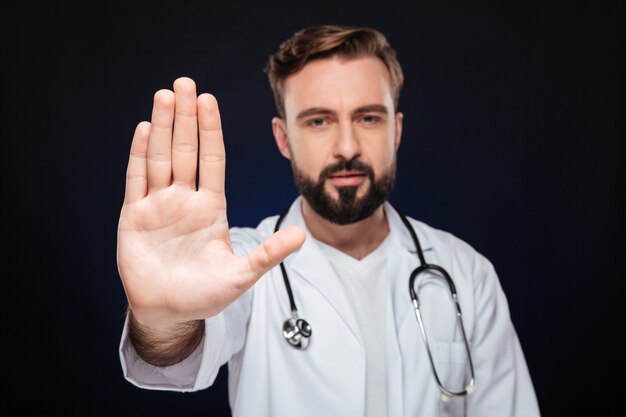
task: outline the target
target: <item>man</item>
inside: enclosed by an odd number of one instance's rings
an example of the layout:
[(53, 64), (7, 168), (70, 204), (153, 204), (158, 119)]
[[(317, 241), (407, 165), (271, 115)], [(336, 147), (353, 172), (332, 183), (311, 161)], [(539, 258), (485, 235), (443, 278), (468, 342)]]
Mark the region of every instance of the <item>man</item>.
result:
[[(386, 200), (394, 184), (397, 151), (402, 134), (402, 114), (396, 110), (404, 76), (393, 51), (382, 34), (371, 29), (320, 25), (296, 32), (269, 60), (267, 71), (279, 114), (271, 122), (278, 149), (290, 161), (300, 195), (283, 216), (267, 218), (256, 229), (228, 227), (224, 189), (225, 154), (216, 99), (207, 93), (197, 96), (193, 80), (177, 78), (173, 89), (156, 92), (151, 122), (139, 123), (133, 139), (118, 234), (118, 266), (130, 307), (119, 350), (126, 379), (143, 388), (188, 391), (210, 387), (223, 363), (229, 365), (229, 401), (234, 416), (538, 416), (539, 412), (533, 387), (496, 273), (489, 261), (456, 237), (413, 219), (405, 220)], [(419, 297), (428, 343), (424, 343), (408, 289), (409, 278), (420, 263), (420, 257), (449, 271), (458, 294), (470, 357), (446, 282), (436, 270), (421, 274), (413, 286)], [(421, 254), (411, 236), (413, 229), (419, 238)], [(441, 386), (464, 395), (453, 396)]]

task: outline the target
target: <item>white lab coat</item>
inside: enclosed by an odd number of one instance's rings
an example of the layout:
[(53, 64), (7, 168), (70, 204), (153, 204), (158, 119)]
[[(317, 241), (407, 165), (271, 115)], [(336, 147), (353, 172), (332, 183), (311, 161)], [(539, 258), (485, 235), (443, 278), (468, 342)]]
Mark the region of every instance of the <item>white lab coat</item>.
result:
[[(282, 322), (290, 316), (289, 302), (280, 269), (276, 267), (219, 315), (206, 320), (206, 334), (203, 343), (192, 356), (179, 364), (164, 368), (151, 366), (140, 359), (128, 339), (125, 324), (120, 345), (121, 363), (126, 379), (139, 387), (162, 390), (191, 391), (207, 388), (213, 383), (221, 366), (228, 362), (229, 378), (229, 399), (233, 416), (277, 417), (288, 416), (362, 417), (364, 413), (366, 360), (358, 325), (339, 279), (313, 239), (308, 238), (300, 249), (285, 260), (299, 315), (311, 324), (313, 333), (308, 350), (299, 350), (289, 346), (282, 336)], [(387, 263), (389, 286), (384, 340), (386, 345), (388, 416), (472, 416), (476, 417), (539, 416), (538, 404), (522, 350), (509, 314), (507, 301), (491, 263), (466, 243), (450, 234), (411, 219), (428, 262), (440, 265), (448, 271), (455, 283), (474, 362), (477, 391), (471, 395), (443, 402), (428, 359), (408, 291), (408, 277), (419, 264), (412, 238), (397, 213), (388, 202), (384, 205), (390, 228), (390, 257)], [(447, 385), (460, 385), (467, 369), (463, 343), (460, 339), (448, 288), (439, 285), (440, 280), (430, 279), (418, 292), (439, 374)], [(232, 228), (231, 240), (237, 254), (248, 253), (273, 232), (277, 216), (266, 219), (256, 228)], [(306, 230), (298, 197), (282, 225), (298, 224)]]

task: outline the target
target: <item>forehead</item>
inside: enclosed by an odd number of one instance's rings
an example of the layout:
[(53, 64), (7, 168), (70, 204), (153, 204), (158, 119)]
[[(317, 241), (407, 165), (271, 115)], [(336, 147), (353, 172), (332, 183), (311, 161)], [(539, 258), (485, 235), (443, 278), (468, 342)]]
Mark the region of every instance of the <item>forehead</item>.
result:
[(283, 93), (287, 118), (295, 117), (297, 113), (308, 108), (317, 107), (338, 111), (354, 109), (364, 105), (379, 104), (386, 105), (389, 109), (393, 109), (393, 104), (390, 75), (388, 69), (380, 59), (371, 56), (347, 59), (334, 56), (330, 58), (315, 60), (307, 64), (297, 73), (288, 77), (285, 81)]

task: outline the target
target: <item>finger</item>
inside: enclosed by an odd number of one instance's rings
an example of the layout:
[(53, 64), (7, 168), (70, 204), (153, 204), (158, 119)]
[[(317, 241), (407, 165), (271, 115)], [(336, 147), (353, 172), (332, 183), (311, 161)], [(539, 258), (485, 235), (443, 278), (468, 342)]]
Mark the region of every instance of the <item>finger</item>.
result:
[(145, 121), (137, 124), (131, 146), (130, 155), (126, 175), (125, 203), (132, 203), (141, 199), (147, 195), (147, 178), (146, 157), (148, 146), (150, 131), (150, 123)]
[(205, 93), (198, 97), (198, 117), (200, 144), (199, 159), (199, 189), (216, 193), (224, 193), (225, 163), (225, 152), (219, 110), (217, 102), (214, 96)]
[(276, 232), (255, 249), (248, 257), (248, 261), (250, 270), (249, 279), (255, 281), (281, 262), (303, 244), (306, 236), (304, 230), (297, 226), (289, 226)]
[(175, 109), (172, 150), (172, 164), (173, 182), (180, 183), (195, 188), (195, 185), (198, 153), (198, 127), (196, 86), (194, 81), (189, 78), (183, 77), (178, 79), (174, 82), (175, 104)]
[(157, 92), (154, 97), (151, 128), (150, 133), (147, 155), (147, 168), (148, 188), (149, 192), (155, 190), (171, 185), (171, 141), (175, 102), (173, 91), (163, 89)]

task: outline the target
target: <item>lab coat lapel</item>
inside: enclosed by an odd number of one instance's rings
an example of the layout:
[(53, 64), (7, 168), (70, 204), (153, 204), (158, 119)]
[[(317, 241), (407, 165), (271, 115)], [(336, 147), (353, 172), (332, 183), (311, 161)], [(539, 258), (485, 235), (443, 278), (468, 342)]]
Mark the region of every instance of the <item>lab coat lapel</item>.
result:
[(357, 322), (340, 280), (336, 273), (307, 229), (301, 213), (301, 197), (299, 197), (292, 206), (284, 222), (285, 225), (293, 224), (298, 225), (306, 231), (307, 237), (304, 244), (298, 251), (286, 259), (285, 264), (294, 280), (298, 277), (303, 279), (320, 292), (349, 328), (356, 339), (362, 345)]
[[(414, 269), (420, 265), (415, 245), (409, 231), (401, 219), (397, 211), (387, 202), (385, 205), (385, 211), (390, 227), (391, 240), (390, 255), (393, 261), (389, 263), (389, 271), (391, 295), (393, 302), (393, 312), (395, 320), (396, 329), (399, 331), (403, 322), (413, 314), (413, 307), (409, 293), (409, 278)], [(419, 222), (411, 222), (417, 235), (423, 251), (426, 254), (432, 250), (432, 244), (422, 232), (419, 227)]]

